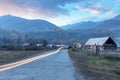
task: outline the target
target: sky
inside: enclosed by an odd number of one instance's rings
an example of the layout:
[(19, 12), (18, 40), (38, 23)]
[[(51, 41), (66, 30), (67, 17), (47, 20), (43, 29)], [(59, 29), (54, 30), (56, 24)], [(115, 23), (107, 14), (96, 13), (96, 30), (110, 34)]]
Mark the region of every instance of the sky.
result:
[(112, 18), (120, 14), (120, 0), (0, 0), (0, 16), (6, 15), (10, 14), (14, 16), (17, 16), (29, 19), (41, 19), (46, 20), (58, 26), (61, 26), (75, 23), (83, 21), (100, 21)]

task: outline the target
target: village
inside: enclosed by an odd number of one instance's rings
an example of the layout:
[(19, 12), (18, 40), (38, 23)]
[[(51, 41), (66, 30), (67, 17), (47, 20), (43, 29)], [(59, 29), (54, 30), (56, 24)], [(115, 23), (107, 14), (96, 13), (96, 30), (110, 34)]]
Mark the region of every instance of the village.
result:
[(117, 43), (110, 37), (100, 37), (98, 38), (90, 38), (84, 45), (80, 43), (77, 43), (77, 42), (73, 44), (73, 48), (78, 49), (76, 50), (81, 50), (91, 52), (89, 53), (101, 56), (108, 58), (120, 59), (119, 47), (117, 47)]
[[(40, 43), (33, 44), (29, 43), (25, 43), (20, 46), (16, 45), (12, 46), (14, 47), (8, 46), (1, 46), (0, 57), (0, 64), (1, 66), (7, 63), (7, 64), (12, 62), (16, 62), (17, 61), (26, 59), (28, 57), (40, 54), (45, 51), (55, 51), (57, 49), (62, 49), (58, 54), (62, 51), (63, 51), (63, 52), (62, 54), (67, 55), (67, 53), (68, 53), (73, 62), (73, 65), (78, 68), (77, 72), (80, 69), (80, 73), (81, 71), (87, 78), (89, 75), (90, 74), (95, 74), (94, 76), (96, 79), (98, 75), (101, 75), (100, 71), (101, 72), (104, 73), (104, 79), (102, 80), (105, 80), (109, 78), (106, 74), (110, 73), (111, 74), (115, 76), (116, 77), (110, 76), (112, 77), (108, 80), (118, 80), (120, 72), (119, 69), (120, 69), (119, 64), (120, 56), (120, 52), (117, 46), (117, 43), (110, 37), (97, 37), (99, 38), (94, 37), (96, 38), (91, 38), (89, 39), (83, 44), (79, 42), (75, 41), (70, 44), (58, 44)], [(98, 73), (94, 72), (95, 69), (98, 69)], [(99, 79), (97, 80), (101, 80), (101, 76), (99, 76)], [(81, 76), (78, 74), (76, 74), (76, 76)], [(81, 69), (85, 70), (83, 72), (81, 70)], [(25, 63), (23, 62), (24, 63), (20, 63), (20, 65)], [(114, 63), (114, 65), (110, 64), (113, 63)], [(87, 74), (85, 73), (88, 72), (89, 74)], [(1, 71), (2, 69), (2, 68), (0, 68)], [(65, 51), (67, 51), (68, 52), (64, 52)], [(85, 65), (85, 67), (82, 66)], [(109, 66), (110, 65), (112, 66)], [(86, 68), (87, 67), (89, 68)], [(4, 67), (3, 69), (4, 70)]]
[(120, 0), (0, 0), (0, 80), (120, 80)]
[(69, 49), (72, 48), (79, 51), (81, 50), (82, 51), (87, 51), (89, 53), (96, 55), (103, 56), (107, 58), (109, 58), (120, 59), (119, 48), (118, 46), (117, 48), (117, 43), (110, 37), (100, 37), (96, 38), (91, 38), (86, 41), (87, 42), (82, 43), (75, 41), (68, 44), (54, 44), (45, 42), (41, 43), (24, 43), (20, 45), (21, 44), (17, 45), (18, 44), (14, 45), (10, 44), (12, 45), (1, 45), (0, 48), (1, 51), (8, 51), (6, 50), (10, 51), (8, 50), (12, 51), (16, 51), (17, 49), (17, 51), (21, 50), (25, 51), (26, 50), (35, 50), (50, 49), (56, 49), (62, 47), (65, 49)]
[[(84, 45), (79, 43), (74, 43), (72, 48), (68, 51), (70, 56), (73, 61), (74, 64), (77, 68), (77, 72), (78, 70), (82, 72), (88, 76), (90, 76), (91, 73), (92, 74), (91, 77), (96, 77), (96, 79), (101, 80), (119, 80), (120, 76), (120, 67), (119, 63), (120, 59), (120, 51), (118, 47), (117, 48), (117, 43), (110, 37), (99, 37), (97, 38), (92, 38), (88, 39)], [(103, 77), (100, 77), (101, 76)]]

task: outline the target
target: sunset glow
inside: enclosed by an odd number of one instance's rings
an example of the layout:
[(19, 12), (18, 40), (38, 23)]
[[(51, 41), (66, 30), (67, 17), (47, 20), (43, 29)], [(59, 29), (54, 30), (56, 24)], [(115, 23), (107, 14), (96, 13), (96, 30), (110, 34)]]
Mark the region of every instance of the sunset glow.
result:
[[(48, 0), (28, 0), (30, 1), (24, 0), (0, 0), (0, 16), (4, 15), (9, 14), (16, 16), (17, 16), (29, 19), (43, 19), (51, 22), (59, 26), (68, 24), (83, 21), (87, 21), (92, 19), (92, 20), (96, 21), (108, 19), (113, 17), (119, 14), (120, 8), (120, 1), (118, 0), (85, 0), (52, 0), (46, 1)], [(112, 16), (109, 16), (110, 15)]]

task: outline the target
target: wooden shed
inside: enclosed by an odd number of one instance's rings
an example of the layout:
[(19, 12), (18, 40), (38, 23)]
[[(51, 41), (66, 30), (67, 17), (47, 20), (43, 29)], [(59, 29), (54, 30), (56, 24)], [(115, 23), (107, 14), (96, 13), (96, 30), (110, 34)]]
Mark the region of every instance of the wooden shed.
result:
[(96, 50), (97, 49), (101, 51), (104, 50), (116, 50), (117, 49), (117, 45), (114, 40), (110, 37), (101, 37), (99, 38), (92, 38), (88, 40), (85, 44), (85, 48), (88, 50)]

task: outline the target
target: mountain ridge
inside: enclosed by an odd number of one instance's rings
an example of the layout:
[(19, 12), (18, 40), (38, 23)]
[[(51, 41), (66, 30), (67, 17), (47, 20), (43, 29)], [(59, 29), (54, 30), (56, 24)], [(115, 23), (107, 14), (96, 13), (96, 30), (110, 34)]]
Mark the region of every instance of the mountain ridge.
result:
[(120, 15), (117, 16), (111, 19), (107, 20), (104, 21), (95, 27), (94, 28), (94, 29), (105, 30), (110, 31), (114, 31), (119, 30), (120, 32)]
[(70, 25), (62, 26), (61, 28), (65, 30), (80, 30), (89, 29), (93, 28), (101, 22), (88, 21), (84, 21), (82, 22), (78, 22)]
[(0, 16), (0, 28), (1, 28), (9, 30), (15, 30), (21, 32), (37, 32), (41, 31), (39, 32), (44, 31), (49, 31), (60, 30), (62, 29), (53, 24), (47, 21), (39, 19), (30, 20), (19, 17), (14, 16), (10, 15), (6, 15), (4, 16)]

